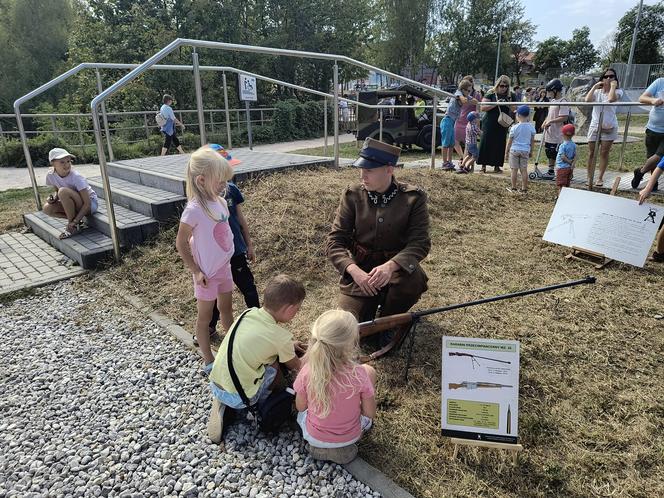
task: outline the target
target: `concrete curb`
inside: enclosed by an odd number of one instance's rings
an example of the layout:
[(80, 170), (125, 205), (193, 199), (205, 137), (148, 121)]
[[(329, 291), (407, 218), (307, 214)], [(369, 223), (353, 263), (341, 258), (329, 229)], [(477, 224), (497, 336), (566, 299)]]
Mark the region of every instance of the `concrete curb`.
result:
[[(343, 466), (353, 477), (381, 494), (383, 498), (413, 498), (415, 497), (399, 486), (387, 476), (358, 456), (350, 463)], [(198, 353), (198, 349), (193, 344), (193, 336), (169, 318), (155, 311), (150, 311), (144, 302), (138, 297), (122, 289), (101, 275), (97, 280), (104, 286), (134, 307), (149, 314), (149, 318), (165, 329), (176, 339), (183, 343), (186, 347), (194, 352)]]

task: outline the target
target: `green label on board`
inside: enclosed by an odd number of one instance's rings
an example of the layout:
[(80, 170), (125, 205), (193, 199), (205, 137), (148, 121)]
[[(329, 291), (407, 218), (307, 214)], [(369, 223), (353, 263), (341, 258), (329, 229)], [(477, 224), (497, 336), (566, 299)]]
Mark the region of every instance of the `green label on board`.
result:
[(499, 404), (455, 399), (447, 399), (447, 425), (454, 425), (499, 430)]

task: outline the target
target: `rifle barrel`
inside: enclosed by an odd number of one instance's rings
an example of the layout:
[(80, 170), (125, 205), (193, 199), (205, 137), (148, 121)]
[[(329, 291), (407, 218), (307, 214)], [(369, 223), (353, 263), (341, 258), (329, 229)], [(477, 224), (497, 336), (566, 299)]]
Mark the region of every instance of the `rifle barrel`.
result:
[(497, 301), (539, 293), (546, 292), (562, 288), (585, 284), (592, 284), (596, 282), (595, 276), (589, 276), (582, 279), (567, 282), (539, 288), (500, 295), (481, 299), (464, 303), (455, 304), (412, 313), (412, 317), (420, 317), (429, 315), (458, 309)]

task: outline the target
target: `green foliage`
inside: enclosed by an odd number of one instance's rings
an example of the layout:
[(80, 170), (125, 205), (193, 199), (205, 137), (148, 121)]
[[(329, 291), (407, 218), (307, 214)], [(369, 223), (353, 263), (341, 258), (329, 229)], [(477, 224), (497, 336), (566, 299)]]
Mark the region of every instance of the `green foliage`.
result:
[[(633, 63), (638, 64), (652, 64), (664, 61), (663, 47), (664, 39), (664, 2), (660, 1), (652, 5), (643, 5), (642, 15), (639, 24), (639, 29), (635, 49)], [(620, 20), (616, 31), (613, 37), (613, 43), (604, 62), (614, 62), (618, 61), (627, 62), (629, 56), (638, 7), (637, 5), (625, 13)]]
[(585, 73), (597, 64), (600, 55), (591, 42), (589, 37), (590, 31), (586, 25), (581, 28), (574, 30), (571, 40), (563, 40), (558, 37), (551, 37), (541, 42), (538, 46), (535, 58), (535, 68), (540, 72), (546, 72), (548, 69), (559, 68), (566, 72), (579, 73)]

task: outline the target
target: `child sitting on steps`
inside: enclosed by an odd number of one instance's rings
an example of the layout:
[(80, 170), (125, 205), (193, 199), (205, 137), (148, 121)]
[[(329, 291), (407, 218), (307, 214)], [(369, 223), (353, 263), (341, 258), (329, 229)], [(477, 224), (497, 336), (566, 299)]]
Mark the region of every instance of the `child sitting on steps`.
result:
[(303, 366), (294, 384), (296, 395), (296, 407), (299, 413), (297, 421), (302, 430), (304, 439), (309, 443), (309, 451), (313, 458), (343, 464), (352, 461), (357, 454), (357, 442), (365, 431), (371, 428), (376, 409), (374, 386), (376, 382), (376, 372), (371, 366), (357, 364), (359, 333), (358, 322), (350, 312), (339, 310), (331, 310), (322, 314), (313, 325), (309, 345), (303, 360)]
[(82, 175), (72, 168), (72, 160), (76, 157), (61, 148), (55, 148), (49, 151), (49, 160), (51, 167), (46, 176), (46, 184), (55, 188), (55, 193), (50, 195), (43, 207), (43, 211), (49, 216), (67, 219), (68, 223), (66, 229), (60, 234), (59, 239), (66, 239), (80, 232), (82, 228), (81, 224), (84, 217), (92, 215), (97, 211), (98, 205), (97, 195)]

